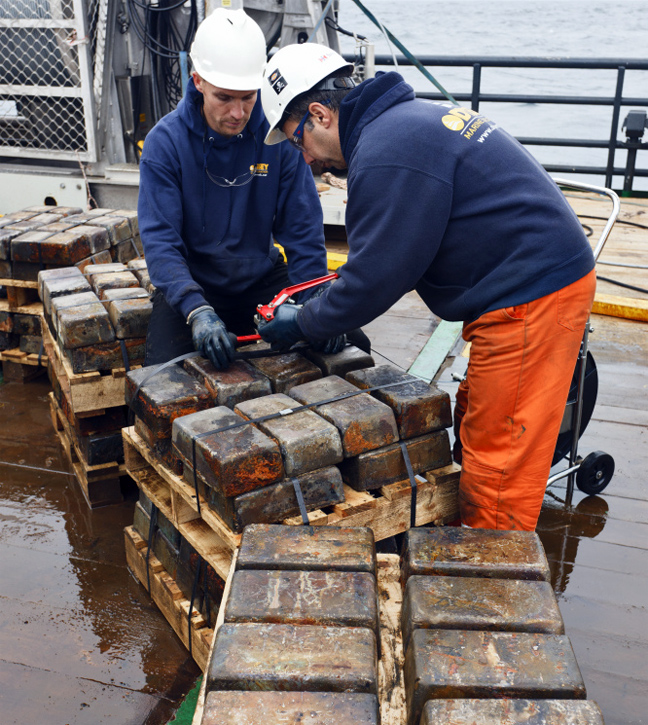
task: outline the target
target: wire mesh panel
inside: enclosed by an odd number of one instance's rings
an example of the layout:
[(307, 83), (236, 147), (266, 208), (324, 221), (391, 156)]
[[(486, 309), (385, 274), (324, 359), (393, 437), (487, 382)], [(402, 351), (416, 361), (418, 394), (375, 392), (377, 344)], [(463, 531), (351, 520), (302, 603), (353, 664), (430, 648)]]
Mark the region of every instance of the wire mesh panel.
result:
[(0, 155), (36, 158), (96, 161), (95, 125), (88, 46), (82, 0), (0, 0)]

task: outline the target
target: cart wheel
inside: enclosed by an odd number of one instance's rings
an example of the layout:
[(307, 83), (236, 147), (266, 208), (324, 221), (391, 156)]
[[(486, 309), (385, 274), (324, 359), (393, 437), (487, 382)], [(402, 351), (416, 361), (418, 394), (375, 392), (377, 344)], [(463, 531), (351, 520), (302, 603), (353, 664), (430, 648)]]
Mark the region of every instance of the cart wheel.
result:
[(589, 495), (596, 495), (604, 490), (612, 478), (615, 468), (614, 459), (609, 454), (599, 451), (591, 453), (583, 460), (578, 469), (576, 475), (576, 485), (580, 490)]

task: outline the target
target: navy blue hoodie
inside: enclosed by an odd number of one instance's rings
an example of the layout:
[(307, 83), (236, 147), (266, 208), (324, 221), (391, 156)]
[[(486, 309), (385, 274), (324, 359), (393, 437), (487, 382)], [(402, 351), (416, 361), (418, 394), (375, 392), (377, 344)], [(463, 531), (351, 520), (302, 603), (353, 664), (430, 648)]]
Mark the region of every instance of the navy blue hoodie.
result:
[[(224, 137), (208, 128), (201, 114), (202, 95), (190, 80), (186, 94), (176, 110), (161, 119), (146, 137), (140, 167), (140, 190), (138, 204), (138, 220), (151, 280), (164, 294), (170, 305), (185, 317), (190, 311), (214, 298), (241, 293), (270, 272), (278, 255), (273, 237), (285, 248), (291, 284), (327, 274), (322, 211), (311, 171), (300, 154), (287, 143), (267, 147), (263, 142), (268, 127), (258, 99), (244, 132), (234, 137)], [(258, 174), (247, 185), (224, 188), (208, 179), (205, 166), (214, 178), (245, 180), (245, 175), (253, 164)]]
[(324, 294), (305, 307), (298, 320), (304, 334), (314, 339), (325, 339), (366, 324), (392, 306), (401, 296), (415, 288), (430, 309), (444, 320), (471, 321), (486, 312), (531, 301), (569, 285), (589, 273), (595, 267), (592, 251), (580, 223), (558, 188), (538, 162), (516, 140), (486, 118), (467, 109), (415, 99), (412, 88), (394, 71), (364, 82), (346, 96), (339, 112), (339, 136), (348, 171), (348, 200), (346, 218), (349, 249), (348, 261), (339, 271), (341, 278)]

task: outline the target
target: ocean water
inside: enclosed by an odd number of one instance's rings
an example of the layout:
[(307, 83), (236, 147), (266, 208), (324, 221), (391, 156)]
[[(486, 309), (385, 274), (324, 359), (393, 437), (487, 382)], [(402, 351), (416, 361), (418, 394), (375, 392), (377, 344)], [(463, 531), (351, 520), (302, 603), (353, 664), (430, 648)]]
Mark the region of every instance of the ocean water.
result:
[[(648, 59), (648, 0), (625, 0), (621, 3), (610, 0), (465, 0), (458, 2), (435, 0), (363, 0), (363, 4), (415, 55), (538, 57), (565, 58)], [(546, 104), (481, 104), (480, 111), (516, 136), (609, 140), (612, 107)], [(618, 75), (613, 70), (506, 69), (482, 68), (482, 92), (613, 97)], [(376, 54), (390, 54), (392, 49), (381, 32), (351, 0), (340, 0), (339, 24), (344, 28), (365, 35), (375, 46)], [(529, 150), (543, 163), (606, 166), (607, 149), (543, 148), (529, 145)], [(472, 81), (471, 68), (428, 68), (451, 94), (470, 92)], [(648, 98), (648, 71), (625, 71), (624, 96)], [(430, 82), (415, 68), (398, 69), (417, 91), (437, 91)], [(569, 178), (602, 186), (605, 177), (572, 174)], [(342, 52), (353, 52), (356, 44), (352, 37), (340, 36)], [(637, 154), (637, 168), (648, 168), (648, 149)], [(648, 190), (648, 178), (635, 177), (634, 190)], [(625, 167), (626, 151), (617, 151), (615, 166)], [(620, 117), (620, 126), (630, 109), (642, 107), (622, 106)], [(622, 188), (623, 177), (616, 176), (612, 186)], [(617, 133), (618, 141), (626, 140), (620, 127)], [(648, 141), (648, 129), (643, 140)]]

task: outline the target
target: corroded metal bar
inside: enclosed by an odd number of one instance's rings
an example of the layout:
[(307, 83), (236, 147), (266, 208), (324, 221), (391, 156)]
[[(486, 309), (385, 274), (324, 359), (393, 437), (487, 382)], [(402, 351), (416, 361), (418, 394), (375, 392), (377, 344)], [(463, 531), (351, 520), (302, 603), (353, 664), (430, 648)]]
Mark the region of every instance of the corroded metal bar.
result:
[[(409, 477), (400, 443), (388, 446), (364, 453), (352, 458), (346, 458), (339, 466), (346, 484), (359, 491), (375, 489)], [(415, 438), (409, 439), (405, 443), (412, 466), (413, 472), (417, 474), (443, 467), (451, 463), (451, 453), (447, 430), (440, 430)]]
[(225, 610), (225, 621), (235, 623), (249, 622), (286, 624), (367, 627), (378, 637), (379, 629), (376, 578), (367, 572), (240, 570), (234, 573), (231, 592)]
[(299, 527), (255, 524), (247, 527), (243, 534), (237, 565), (237, 569), (324, 570), (376, 572), (376, 559), (374, 535), (369, 527), (343, 527), (325, 526), (319, 527), (307, 526)]
[[(132, 371), (126, 374), (125, 403), (161, 438), (170, 437), (173, 421), (177, 418), (208, 408), (211, 404), (207, 390), (178, 365), (172, 365), (149, 377), (155, 368), (151, 366)], [(139, 388), (138, 396), (134, 398), (137, 387), (148, 378)]]
[(145, 298), (137, 298), (112, 300), (108, 306), (108, 314), (117, 338), (122, 339), (146, 337), (148, 327), (153, 307), (147, 295)]
[(118, 288), (139, 288), (139, 282), (133, 273), (126, 271), (124, 272), (115, 272), (100, 274), (90, 274), (90, 281), (95, 293), (102, 300), (106, 290)]
[(223, 405), (233, 409), (237, 403), (271, 394), (271, 384), (267, 377), (243, 360), (234, 361), (226, 370), (217, 370), (211, 362), (201, 357), (195, 357), (184, 361), (184, 368), (201, 382), (209, 391), (215, 404), (219, 406)]
[[(220, 430), (244, 422), (243, 418), (224, 406), (220, 406), (180, 418), (173, 423), (173, 445), (183, 460), (193, 465), (194, 446), (197, 471), (211, 487), (219, 489), (224, 496), (235, 496), (266, 486), (283, 478), (284, 472), (281, 454), (277, 443), (249, 423), (225, 430)], [(183, 374), (199, 385), (184, 369)]]
[(550, 581), (550, 569), (540, 540), (536, 532), (474, 529), (451, 527), (409, 529), (406, 535), (402, 569), (404, 580), (413, 575), (442, 575)]
[[(312, 411), (307, 410), (255, 423), (257, 427), (272, 438), (279, 444), (287, 476), (295, 476), (313, 470), (336, 464), (343, 459), (342, 443), (336, 427)], [(255, 419), (299, 407), (295, 400), (286, 395), (279, 393), (239, 403), (235, 407), (235, 411), (247, 419)]]
[[(449, 394), (409, 374), (387, 365), (351, 372), (346, 376), (347, 380), (361, 389), (378, 388), (370, 392), (372, 396), (385, 403), (393, 410), (397, 421), (400, 437), (406, 439), (422, 435), (429, 432), (450, 427), (452, 423), (450, 400)], [(382, 388), (378, 386), (389, 385), (398, 382), (402, 384)]]
[(414, 631), (406, 653), (404, 666), (405, 686), (409, 725), (418, 725), (424, 705), (428, 699), (471, 698), (586, 699), (585, 686), (568, 637), (562, 635), (498, 632), (418, 629)]
[(146, 338), (134, 338), (121, 341), (112, 342), (72, 349), (62, 349), (63, 354), (68, 361), (74, 373), (106, 371), (124, 367), (123, 351), (125, 351), (130, 366), (142, 365), (145, 359), (146, 345)]
[(213, 653), (207, 676), (207, 685), (210, 690), (255, 690), (353, 692), (377, 694), (376, 640), (373, 632), (365, 628), (270, 624), (233, 624), (225, 623), (217, 630)]
[(36, 336), (40, 335), (42, 331), (41, 322), (41, 316), (22, 313), (15, 313), (13, 316), (13, 324), (14, 332), (21, 335), (32, 335)]
[(338, 725), (379, 725), (378, 698), (373, 694), (326, 692), (274, 692), (212, 691), (207, 693), (201, 725), (251, 725), (283, 723), (289, 725), (309, 722), (313, 725), (322, 725), (334, 723)]
[[(199, 492), (207, 500), (208, 504), (233, 531), (240, 532), (247, 526), (254, 523), (275, 523), (299, 514), (300, 510), (293, 480), (298, 483), (304, 502), (305, 507), (308, 512), (325, 506), (343, 502), (345, 498), (343, 483), (339, 470), (333, 465), (289, 479), (282, 480), (237, 496), (228, 497), (223, 495), (219, 488), (206, 485), (201, 474), (197, 475)], [(194, 486), (193, 470), (190, 463), (184, 461), (185, 478)]]
[(444, 629), (534, 632), (549, 634), (564, 634), (564, 624), (550, 582), (517, 580), (439, 576), (410, 576), (406, 585), (401, 618), (404, 648), (406, 648), (412, 632), (417, 629)]
[(369, 354), (352, 345), (347, 345), (340, 353), (332, 354), (327, 354), (315, 351), (309, 348), (305, 348), (302, 354), (308, 359), (319, 367), (322, 372), (323, 376), (336, 375), (343, 378), (350, 372), (361, 369), (373, 367), (375, 363), (373, 357)]
[(108, 314), (102, 304), (98, 300), (79, 306), (70, 306), (57, 309), (57, 319), (55, 326), (63, 348), (72, 349), (113, 342), (116, 337)]
[[(66, 231), (53, 234), (45, 233), (47, 237), (41, 240), (32, 239), (28, 234), (12, 239), (12, 260), (17, 261), (48, 264), (72, 265), (96, 253), (109, 248), (109, 241), (105, 231), (98, 227), (80, 225)], [(42, 234), (37, 231), (34, 235)]]
[(39, 295), (43, 303), (45, 314), (51, 316), (51, 302), (54, 298), (66, 295), (77, 294), (83, 292), (91, 292), (92, 288), (79, 269), (75, 267), (66, 267), (68, 268), (46, 270), (39, 272), (38, 278), (39, 290)]
[(249, 363), (270, 380), (273, 393), (287, 393), (292, 387), (321, 378), (322, 374), (319, 368), (298, 353), (288, 353), (280, 355), (251, 359)]
[[(313, 408), (316, 412), (337, 427), (341, 437), (345, 457), (350, 457), (391, 444), (399, 439), (393, 411), (386, 405), (364, 393)], [(290, 390), (290, 396), (303, 404), (312, 404), (352, 392), (357, 392), (357, 388), (338, 376), (331, 376), (319, 380), (297, 386)]]
[(452, 723), (452, 725), (503, 725), (604, 725), (602, 714), (597, 704), (592, 701), (509, 699), (501, 700), (464, 699), (449, 700), (429, 700), (423, 709), (420, 725), (437, 725), (441, 723)]
[(111, 213), (103, 216), (95, 216), (87, 220), (87, 224), (103, 228), (106, 232), (110, 241), (110, 246), (113, 246), (129, 238), (132, 234), (131, 227), (128, 219), (124, 217), (115, 215)]

